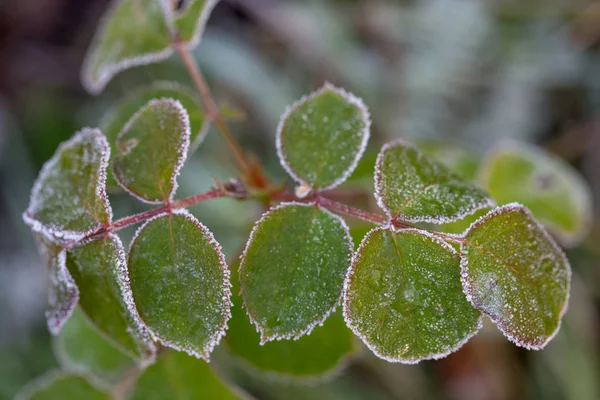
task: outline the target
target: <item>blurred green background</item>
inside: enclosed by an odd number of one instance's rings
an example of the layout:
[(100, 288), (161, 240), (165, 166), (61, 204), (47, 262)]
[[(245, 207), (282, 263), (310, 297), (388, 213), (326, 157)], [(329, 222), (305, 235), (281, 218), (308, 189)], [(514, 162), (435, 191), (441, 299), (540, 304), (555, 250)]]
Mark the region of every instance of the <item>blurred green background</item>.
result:
[[(262, 160), (269, 175), (277, 182), (287, 179), (274, 150), (274, 134), (279, 117), (287, 105), (328, 80), (365, 99), (373, 118), (372, 138), (359, 174), (368, 175), (381, 143), (400, 136), (411, 141), (439, 140), (479, 156), (505, 138), (534, 143), (576, 167), (591, 187), (596, 218), (600, 208), (600, 2), (589, 0), (324, 0), (222, 0), (214, 11), (200, 45), (194, 52), (220, 106), (230, 115), (230, 126), (245, 149)], [(24, 383), (57, 365), (44, 318), (46, 303), (46, 273), (35, 251), (32, 238), (21, 217), (38, 170), (61, 142), (83, 126), (95, 126), (112, 104), (142, 84), (171, 78), (189, 86), (188, 74), (176, 57), (152, 66), (132, 69), (118, 75), (97, 98), (86, 94), (78, 81), (81, 61), (108, 0), (22, 0), (18, 2), (2, 1), (0, 10), (0, 399), (10, 399)], [(567, 250), (574, 271), (570, 304), (559, 335), (541, 352), (526, 351), (510, 343), (490, 324), (458, 352), (443, 360), (423, 362), (414, 366), (388, 364), (362, 349), (337, 378), (308, 386), (280, 383), (228, 367), (228, 356), (215, 357), (237, 382), (259, 399), (600, 399), (600, 219), (594, 218), (591, 233), (579, 246)], [(261, 210), (259, 203), (224, 200), (196, 205), (190, 210), (214, 232), (230, 260), (237, 256)], [(223, 180), (237, 176), (235, 165), (216, 129), (212, 128), (207, 139), (187, 163), (180, 179), (179, 198), (209, 189), (213, 177)], [(350, 186), (354, 202), (373, 208), (371, 179), (354, 179)], [(144, 209), (134, 199), (118, 194), (111, 196), (117, 218)], [(126, 242), (134, 231), (123, 231)], [(364, 225), (355, 225), (356, 232), (364, 231)]]

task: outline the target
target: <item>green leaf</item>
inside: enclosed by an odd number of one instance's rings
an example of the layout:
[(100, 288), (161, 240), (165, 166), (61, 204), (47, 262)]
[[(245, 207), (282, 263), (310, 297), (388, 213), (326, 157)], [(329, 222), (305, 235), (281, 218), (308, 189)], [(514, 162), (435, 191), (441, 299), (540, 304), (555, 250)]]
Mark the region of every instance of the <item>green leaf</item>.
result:
[(455, 221), (480, 209), (494, 205), (493, 200), (479, 187), (462, 179), (456, 174), (448, 170), (445, 166), (402, 141), (396, 141), (384, 145), (379, 154), (376, 165), (375, 176), (375, 183), (376, 197), (379, 205), (390, 217), (412, 222), (428, 222), (436, 224)]
[(115, 144), (116, 152), (112, 161), (112, 171), (118, 183), (127, 191), (140, 200), (151, 203), (170, 203), (177, 187), (176, 179), (187, 155), (190, 137), (190, 128), (189, 119), (185, 109), (177, 100), (163, 98), (150, 101), (131, 118), (118, 136)]
[(480, 160), (475, 154), (464, 146), (447, 141), (440, 140), (438, 141), (429, 140), (417, 142), (418, 148), (424, 153), (441, 163), (464, 179), (471, 181), (476, 179), (479, 166)]
[[(191, 154), (197, 149), (204, 139), (208, 131), (209, 123), (204, 117), (200, 103), (196, 95), (186, 87), (176, 82), (166, 81), (159, 81), (138, 90), (120, 100), (101, 120), (100, 125), (108, 140), (114, 153), (117, 137), (131, 117), (141, 108), (151, 100), (162, 98), (171, 98), (180, 102), (187, 112), (189, 117), (190, 127), (190, 146), (187, 154)], [(109, 168), (106, 185), (109, 191), (119, 188), (111, 170)]]
[(81, 308), (99, 330), (112, 340), (115, 345), (127, 354), (140, 361), (142, 365), (152, 361), (155, 349), (148, 337), (146, 330), (134, 306), (129, 285), (124, 249), (120, 239), (115, 234), (110, 234), (101, 239), (90, 241), (69, 251), (67, 259), (67, 267), (81, 291), (79, 303)]
[(76, 307), (72, 316), (65, 325), (59, 335), (54, 338), (53, 344), (55, 354), (62, 367), (67, 370), (85, 375), (98, 381), (103, 387), (116, 383), (122, 379), (124, 373), (135, 365), (134, 361), (110, 343), (91, 323), (80, 309)]
[(343, 90), (326, 83), (322, 88), (296, 102), (282, 115), (277, 131), (276, 139), (278, 154), (283, 167), (299, 184), (321, 189), (330, 189), (337, 186), (346, 180), (354, 170), (366, 147), (370, 133), (370, 115), (362, 100)]
[(505, 144), (497, 147), (485, 161), (480, 173), (480, 181), (501, 205), (515, 201), (527, 206), (536, 218), (557, 237), (562, 244), (570, 246), (575, 245), (587, 235), (591, 226), (592, 216), (592, 197), (588, 185), (576, 170), (563, 160), (534, 147), (519, 143), (518, 145)]
[(100, 400), (110, 400), (109, 395), (97, 389), (93, 386), (82, 376), (59, 372), (55, 372), (49, 374), (30, 383), (16, 396), (16, 400), (48, 400), (71, 399)]
[(170, 2), (163, 0), (113, 0), (100, 22), (93, 40), (88, 50), (82, 69), (81, 79), (83, 85), (90, 93), (95, 94), (101, 92), (114, 75), (125, 69), (161, 61), (166, 59), (172, 54), (171, 39), (173, 24)]
[(311, 332), (315, 326), (320, 325), (335, 308), (341, 294), (344, 276), (350, 262), (353, 246), (347, 225), (340, 217), (312, 204), (284, 203), (264, 214), (254, 227), (242, 257), (239, 271), (242, 296), (250, 318), (261, 334), (261, 343), (279, 339), (296, 339)]
[(29, 206), (23, 215), (24, 221), (36, 232), (42, 232), (45, 236), (66, 240), (78, 240), (99, 228), (110, 223), (112, 218), (112, 213), (105, 191), (106, 166), (111, 152), (105, 137), (96, 129), (84, 128), (72, 138), (60, 145), (52, 158), (44, 165), (32, 190)]
[(375, 228), (365, 237), (353, 259), (353, 263), (346, 277), (344, 296), (344, 314), (348, 325), (378, 357), (391, 362), (416, 363), (422, 360), (443, 358), (459, 348), (481, 328), (481, 315), (466, 299), (460, 283), (460, 259), (458, 253), (444, 241), (425, 231), (415, 229), (391, 230), (387, 228)]
[(160, 355), (156, 363), (145, 370), (139, 378), (131, 399), (135, 400), (192, 399), (215, 399), (224, 400), (249, 398), (244, 395), (238, 389), (223, 381), (213, 372), (205, 361), (199, 360), (184, 353), (168, 350)]
[(176, 15), (175, 23), (179, 35), (179, 39), (188, 43), (188, 47), (192, 49), (198, 45), (209, 17), (219, 0), (186, 0), (184, 3), (180, 11)]
[[(343, 367), (347, 358), (354, 350), (353, 336), (351, 331), (347, 328), (341, 313), (334, 313), (324, 322), (323, 326), (316, 327), (310, 334), (293, 341), (289, 340), (273, 341), (260, 345), (260, 335), (250, 322), (242, 307), (242, 297), (233, 295), (232, 317), (225, 340), (231, 353), (238, 358), (246, 362), (251, 367), (270, 374), (275, 377), (285, 380), (307, 379), (312, 380), (333, 375)], [(239, 282), (234, 282), (233, 293), (239, 292)]]
[(139, 229), (130, 246), (129, 259), (129, 270), (134, 300), (142, 318), (151, 331), (154, 338), (166, 346), (206, 359), (224, 334), (231, 308), (229, 272), (219, 245), (208, 229), (187, 212), (179, 211), (171, 215), (163, 214), (150, 220)]
[(66, 251), (51, 242), (40, 233), (34, 233), (35, 242), (43, 262), (45, 263), (48, 268), (49, 273), (48, 302), (48, 309), (45, 314), (50, 332), (55, 335), (59, 333), (71, 315), (79, 300), (79, 290), (66, 266)]
[(547, 233), (533, 218), (528, 210), (519, 204), (509, 204), (492, 211), (472, 225), (466, 233), (461, 249), (462, 282), (464, 290), (472, 304), (488, 316), (510, 340), (520, 346), (532, 349), (542, 349), (559, 330), (561, 318), (567, 307), (571, 271), (568, 261), (559, 247)]

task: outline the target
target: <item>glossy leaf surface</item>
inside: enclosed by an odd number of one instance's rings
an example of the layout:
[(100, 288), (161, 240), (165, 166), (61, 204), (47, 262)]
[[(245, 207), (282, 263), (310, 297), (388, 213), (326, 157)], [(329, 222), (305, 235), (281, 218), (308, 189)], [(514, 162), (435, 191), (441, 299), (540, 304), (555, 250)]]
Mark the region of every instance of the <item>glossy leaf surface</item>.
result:
[(334, 308), (340, 298), (344, 276), (349, 264), (353, 246), (347, 226), (341, 218), (311, 204), (286, 203), (265, 213), (255, 226), (245, 249), (240, 266), (240, 283), (245, 306), (253, 322), (261, 334), (261, 339), (263, 343), (271, 340), (297, 338), (312, 331), (317, 324), (321, 324)]
[(566, 310), (569, 291), (571, 270), (568, 261), (562, 251), (548, 234), (533, 218), (527, 209), (517, 204), (510, 204), (492, 211), (471, 226), (461, 247), (462, 280), (465, 293), (474, 306), (490, 317), (507, 337), (518, 345), (532, 349), (542, 349), (558, 330), (562, 316)]
[(466, 299), (460, 283), (460, 261), (458, 253), (446, 243), (424, 231), (409, 229), (394, 232), (388, 229), (378, 228), (371, 231), (364, 239), (355, 256), (345, 283), (344, 312), (348, 325), (377, 356), (392, 362), (416, 363), (422, 360), (441, 358), (456, 350), (478, 331), (481, 325), (480, 314)]

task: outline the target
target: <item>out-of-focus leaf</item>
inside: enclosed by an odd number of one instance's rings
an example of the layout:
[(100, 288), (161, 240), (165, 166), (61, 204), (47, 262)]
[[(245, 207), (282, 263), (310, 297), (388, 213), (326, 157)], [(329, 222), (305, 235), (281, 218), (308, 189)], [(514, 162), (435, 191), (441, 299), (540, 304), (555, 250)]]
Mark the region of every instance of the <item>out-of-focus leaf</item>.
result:
[[(100, 125), (109, 142), (113, 151), (115, 150), (115, 145), (118, 135), (123, 129), (126, 124), (136, 112), (150, 101), (154, 99), (165, 98), (171, 98), (180, 102), (186, 110), (189, 117), (190, 127), (190, 143), (188, 154), (192, 153), (199, 147), (208, 131), (209, 123), (204, 119), (204, 115), (198, 99), (196, 95), (186, 87), (176, 82), (168, 81), (158, 81), (135, 92), (125, 97), (116, 104), (101, 120)], [(118, 188), (117, 183), (109, 168), (106, 185), (109, 191)]]
[(481, 313), (466, 300), (460, 281), (460, 256), (451, 246), (425, 231), (410, 229), (395, 231), (383, 228), (375, 228), (365, 237), (354, 258), (346, 279), (344, 297), (344, 313), (348, 325), (377, 356), (392, 362), (416, 363), (422, 360), (442, 358), (460, 347), (481, 328)]
[(391, 218), (398, 217), (402, 220), (413, 222), (419, 222), (442, 223), (455, 221), (480, 209), (494, 205), (492, 199), (480, 188), (473, 184), (468, 182), (449, 170), (445, 166), (402, 141), (396, 141), (383, 146), (377, 159), (375, 175), (375, 183), (376, 197), (379, 205)]
[(479, 165), (479, 158), (466, 148), (457, 145), (450, 142), (438, 141), (419, 141), (417, 144), (419, 149), (424, 153), (441, 163), (466, 180), (475, 180)]
[(190, 356), (184, 353), (166, 349), (158, 358), (156, 363), (145, 370), (139, 378), (131, 399), (136, 400), (190, 399), (203, 399), (228, 400), (249, 398), (241, 393), (238, 389), (223, 381), (214, 373), (206, 362)]
[(79, 290), (66, 266), (66, 251), (51, 242), (40, 233), (34, 233), (36, 245), (44, 263), (48, 266), (49, 276), (48, 299), (48, 309), (45, 313), (49, 330), (53, 334), (58, 334), (71, 315), (79, 300)]
[(527, 209), (517, 204), (510, 204), (492, 211), (472, 225), (461, 244), (461, 254), (462, 284), (467, 297), (475, 307), (487, 315), (509, 339), (518, 345), (531, 349), (542, 349), (558, 331), (562, 316), (566, 310), (569, 292), (571, 271), (568, 261), (562, 251), (544, 229), (533, 218)]
[(110, 396), (91, 385), (84, 377), (74, 374), (56, 372), (49, 374), (30, 383), (16, 396), (16, 400), (51, 400), (74, 399), (97, 400), (110, 400)]
[(214, 239), (212, 233), (189, 213), (184, 212), (170, 214), (162, 214), (150, 220), (139, 229), (130, 246), (129, 259), (129, 274), (135, 303), (143, 321), (147, 324), (154, 338), (166, 346), (206, 359), (224, 334), (231, 308), (229, 272), (219, 245)]
[(95, 94), (101, 92), (114, 75), (125, 69), (161, 61), (169, 57), (173, 51), (170, 46), (172, 29), (174, 23), (169, 1), (161, 0), (112, 0), (112, 4), (108, 8), (98, 25), (95, 37), (89, 48), (82, 68), (81, 79), (83, 85), (90, 93)]
[(565, 245), (575, 245), (588, 233), (591, 223), (593, 210), (591, 192), (587, 184), (577, 172), (563, 160), (548, 154), (539, 149), (524, 144), (500, 145), (485, 159), (480, 174), (480, 181), (499, 204), (506, 204), (510, 202), (519, 202), (529, 208), (534, 216)]
[(134, 367), (135, 361), (111, 344), (91, 323), (80, 309), (75, 309), (72, 316), (65, 325), (61, 332), (54, 340), (54, 347), (55, 355), (64, 369), (92, 377), (105, 385), (113, 384), (122, 379), (125, 371)]
[(187, 43), (190, 48), (196, 47), (199, 43), (209, 17), (212, 11), (219, 1), (220, 0), (186, 0), (181, 9), (175, 16), (175, 23), (177, 31), (179, 35), (179, 39)]
[(277, 148), (280, 161), (288, 173), (300, 184), (321, 189), (330, 189), (344, 182), (355, 168), (365, 149), (370, 135), (370, 117), (367, 109), (362, 100), (326, 82), (321, 89), (303, 98), (291, 106), (282, 116), (277, 131)]
[(111, 222), (112, 214), (105, 190), (106, 167), (110, 156), (110, 149), (105, 138), (98, 129), (85, 128), (59, 147), (53, 157), (44, 165), (32, 190), (29, 207), (23, 215), (23, 219), (35, 231), (50, 237), (54, 237), (64, 240), (78, 240), (98, 228)]
[(349, 265), (353, 247), (347, 226), (341, 218), (313, 204), (285, 203), (263, 215), (254, 227), (241, 260), (240, 269), (240, 284), (245, 306), (251, 319), (261, 334), (262, 343), (278, 339), (296, 339), (311, 332), (314, 327), (322, 323), (334, 309), (340, 297), (345, 273)]
[(112, 340), (122, 351), (138, 360), (143, 364), (152, 360), (155, 350), (140, 319), (133, 303), (127, 272), (125, 253), (120, 238), (112, 233), (103, 238), (75, 247), (69, 251), (67, 259), (67, 267), (80, 290), (80, 298), (79, 303), (81, 308), (99, 330)]
[(115, 143), (115, 154), (112, 160), (112, 171), (118, 183), (127, 191), (142, 201), (153, 203), (166, 203), (171, 201), (177, 186), (176, 178), (186, 158), (190, 140), (190, 124), (186, 110), (178, 101), (166, 98), (151, 100), (130, 119), (118, 136)]

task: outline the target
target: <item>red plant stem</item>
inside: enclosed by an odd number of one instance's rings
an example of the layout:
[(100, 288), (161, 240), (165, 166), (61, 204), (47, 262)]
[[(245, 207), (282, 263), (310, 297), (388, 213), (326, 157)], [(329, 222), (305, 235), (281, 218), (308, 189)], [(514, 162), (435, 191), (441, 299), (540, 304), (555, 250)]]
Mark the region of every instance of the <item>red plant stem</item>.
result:
[(376, 214), (360, 209), (352, 207), (343, 203), (338, 202), (324, 197), (318, 196), (316, 200), (318, 204), (326, 208), (340, 212), (357, 218), (366, 221), (374, 223), (378, 225), (384, 225), (388, 223), (388, 219), (380, 215)]

